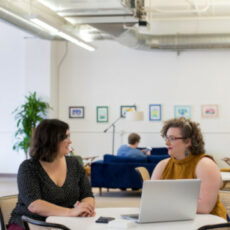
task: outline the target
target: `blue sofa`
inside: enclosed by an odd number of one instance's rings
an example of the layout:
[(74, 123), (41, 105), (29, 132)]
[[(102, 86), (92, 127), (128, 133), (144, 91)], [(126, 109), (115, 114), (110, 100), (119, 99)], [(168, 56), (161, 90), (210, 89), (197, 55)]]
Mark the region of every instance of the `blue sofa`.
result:
[(167, 152), (167, 148), (153, 148), (150, 156), (134, 158), (132, 157), (127, 157), (117, 156), (109, 154), (105, 154), (103, 160), (94, 161), (91, 165), (91, 187), (99, 187), (101, 195), (101, 188), (119, 188), (123, 190), (130, 188), (134, 189), (134, 190), (142, 188), (142, 182), (139, 175), (135, 170), (136, 167), (145, 167), (149, 172), (151, 176), (153, 170), (160, 160), (170, 157)]

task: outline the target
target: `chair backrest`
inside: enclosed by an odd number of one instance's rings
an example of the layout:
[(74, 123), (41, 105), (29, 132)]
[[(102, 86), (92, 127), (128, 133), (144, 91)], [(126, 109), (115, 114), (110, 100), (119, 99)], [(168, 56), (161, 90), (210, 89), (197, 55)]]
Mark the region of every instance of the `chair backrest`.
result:
[(230, 216), (230, 191), (219, 191), (220, 199), (224, 206), (226, 210), (228, 215)]
[(199, 228), (198, 230), (208, 230), (210, 229), (217, 230), (221, 229), (219, 230), (229, 230), (230, 228), (230, 223), (224, 223), (222, 224), (207, 225), (206, 225)]
[(145, 167), (136, 167), (135, 169), (138, 173), (140, 176), (143, 182), (145, 180), (150, 180), (150, 175), (148, 171)]
[(40, 221), (30, 218), (26, 216), (22, 216), (22, 220), (25, 228), (25, 230), (53, 230), (51, 229), (60, 230), (71, 230), (65, 226), (60, 224), (50, 223), (42, 221)]
[(14, 209), (18, 200), (18, 196), (16, 195), (12, 195), (10, 196), (6, 196), (0, 197), (0, 216), (1, 228), (2, 230), (6, 230), (6, 225), (8, 224), (12, 210)]

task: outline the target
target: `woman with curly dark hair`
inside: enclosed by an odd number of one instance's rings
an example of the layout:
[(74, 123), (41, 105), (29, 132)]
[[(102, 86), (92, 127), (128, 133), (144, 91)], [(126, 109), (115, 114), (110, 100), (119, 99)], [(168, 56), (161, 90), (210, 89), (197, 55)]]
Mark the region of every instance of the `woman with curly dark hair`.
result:
[(223, 205), (220, 201), (218, 193), (219, 190), (222, 185), (222, 181), (220, 171), (213, 158), (205, 153), (203, 136), (199, 127), (199, 124), (183, 117), (169, 120), (165, 122), (161, 132), (162, 137), (165, 139), (170, 157), (158, 163), (152, 175), (152, 180), (165, 179), (188, 179), (197, 178), (201, 180), (201, 186), (197, 209), (197, 213), (209, 214), (214, 214), (227, 219), (226, 211)]

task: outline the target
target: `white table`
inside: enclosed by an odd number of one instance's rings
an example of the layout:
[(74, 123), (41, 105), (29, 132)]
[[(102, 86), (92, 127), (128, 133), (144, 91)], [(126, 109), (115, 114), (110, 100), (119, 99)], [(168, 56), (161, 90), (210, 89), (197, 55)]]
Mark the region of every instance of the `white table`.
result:
[(226, 180), (227, 182), (230, 181), (230, 172), (221, 172), (221, 175), (222, 179), (225, 183)]
[(221, 172), (221, 176), (223, 181), (223, 185), (221, 189), (223, 189), (224, 190), (226, 185), (228, 185), (226, 184), (230, 182), (230, 172)]
[[(108, 224), (103, 224), (95, 223), (95, 220), (101, 216), (114, 217), (119, 220), (121, 214), (131, 214), (138, 213), (139, 209), (137, 208), (100, 208), (96, 210), (96, 217), (90, 217), (86, 218), (82, 217), (63, 217), (51, 216), (46, 219), (47, 222), (57, 223), (62, 224), (66, 226), (72, 230), (80, 229), (89, 230), (99, 230), (108, 229)], [(135, 227), (129, 229), (142, 230), (154, 229), (161, 230), (195, 230), (200, 227), (204, 225), (211, 224), (225, 223), (227, 221), (222, 218), (217, 216), (211, 215), (202, 214), (197, 214), (194, 220), (184, 221), (164, 222), (158, 223), (140, 224), (136, 224)], [(116, 228), (110, 228), (115, 229)]]

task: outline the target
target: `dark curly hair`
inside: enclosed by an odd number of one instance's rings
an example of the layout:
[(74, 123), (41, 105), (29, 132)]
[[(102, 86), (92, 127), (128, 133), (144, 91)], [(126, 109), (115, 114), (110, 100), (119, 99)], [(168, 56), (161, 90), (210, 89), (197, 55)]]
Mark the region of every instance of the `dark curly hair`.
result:
[(205, 153), (204, 145), (205, 145), (203, 138), (203, 136), (200, 129), (199, 124), (183, 117), (179, 118), (176, 118), (168, 120), (164, 122), (164, 125), (161, 131), (161, 136), (164, 137), (166, 136), (168, 129), (172, 127), (180, 129), (182, 137), (186, 138), (184, 139), (190, 138), (191, 140), (191, 144), (189, 148), (189, 150), (192, 154), (197, 155)]
[(67, 137), (65, 132), (69, 129), (69, 125), (66, 123), (57, 119), (43, 119), (45, 120), (41, 121), (35, 130), (35, 132), (33, 136), (31, 148), (30, 152), (30, 156), (34, 159), (48, 162), (52, 162), (57, 156), (58, 152), (58, 147), (59, 143)]

